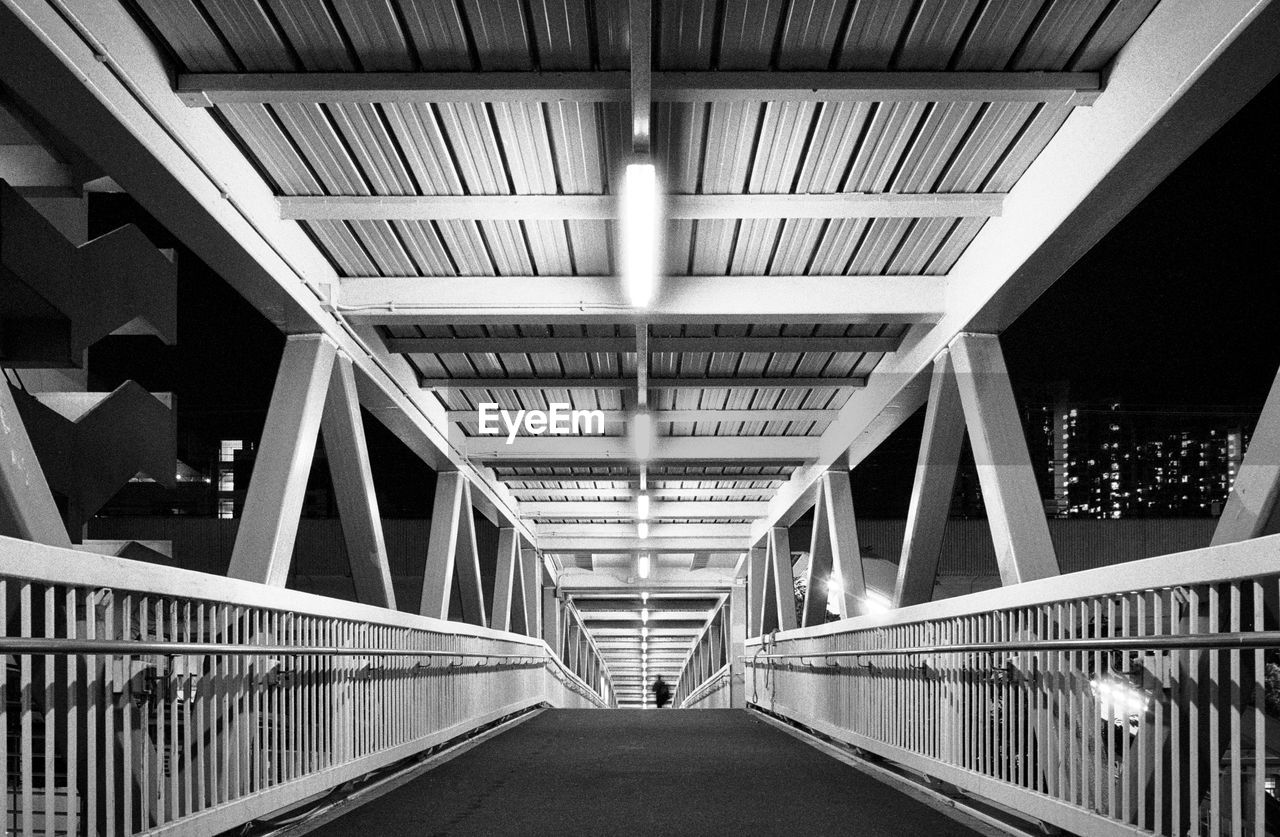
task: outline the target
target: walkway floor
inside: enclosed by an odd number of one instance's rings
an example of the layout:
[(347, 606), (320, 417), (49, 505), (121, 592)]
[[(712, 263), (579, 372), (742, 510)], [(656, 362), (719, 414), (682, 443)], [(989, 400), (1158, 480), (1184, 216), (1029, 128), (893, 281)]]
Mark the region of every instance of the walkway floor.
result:
[(330, 837), (364, 837), (410, 835), (836, 835), (973, 835), (975, 831), (740, 710), (662, 711), (550, 710), (506, 732), (310, 833)]

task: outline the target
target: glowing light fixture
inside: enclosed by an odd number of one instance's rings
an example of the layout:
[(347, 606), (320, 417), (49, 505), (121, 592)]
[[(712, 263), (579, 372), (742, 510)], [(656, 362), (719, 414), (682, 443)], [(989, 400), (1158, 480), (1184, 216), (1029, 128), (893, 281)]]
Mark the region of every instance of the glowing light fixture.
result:
[(643, 639), (647, 639), (649, 634), (649, 630), (647, 626), (641, 628), (641, 634)]
[(632, 421), (631, 435), (635, 457), (638, 462), (647, 462), (652, 453), (655, 438), (654, 425), (651, 414), (643, 410), (634, 414)]
[(649, 616), (649, 612), (647, 608), (643, 608), (641, 612), (641, 616), (642, 622), (647, 623)]
[(661, 220), (660, 198), (656, 172), (652, 163), (628, 164), (624, 171), (620, 197), (620, 248), (624, 290), (631, 305), (638, 308), (648, 307), (656, 289), (660, 247), (659, 232)]
[[(648, 522), (642, 520), (637, 523), (637, 536), (643, 541), (649, 537), (649, 526)], [(642, 574), (641, 577), (647, 577), (647, 574)]]
[(642, 602), (647, 603), (648, 599), (649, 599), (649, 595), (648, 591), (642, 591), (641, 596)]
[(638, 520), (647, 520), (650, 513), (650, 496), (646, 493), (639, 493), (636, 498), (636, 512)]
[[(651, 557), (646, 553), (638, 556), (637, 561), (637, 573), (641, 579), (646, 579), (649, 577), (651, 569)], [(642, 538), (647, 536), (647, 533), (641, 535)], [(641, 527), (646, 526), (646, 524), (640, 523)]]

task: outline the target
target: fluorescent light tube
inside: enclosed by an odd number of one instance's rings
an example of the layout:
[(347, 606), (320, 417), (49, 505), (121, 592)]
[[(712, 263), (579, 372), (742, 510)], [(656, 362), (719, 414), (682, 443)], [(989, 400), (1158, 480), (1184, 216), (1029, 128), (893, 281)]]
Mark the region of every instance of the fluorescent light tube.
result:
[(627, 298), (632, 306), (642, 308), (648, 306), (656, 288), (660, 245), (659, 234), (660, 216), (659, 193), (655, 167), (651, 164), (628, 164), (625, 169), (621, 188), (620, 223), (620, 252), (622, 263), (623, 283)]

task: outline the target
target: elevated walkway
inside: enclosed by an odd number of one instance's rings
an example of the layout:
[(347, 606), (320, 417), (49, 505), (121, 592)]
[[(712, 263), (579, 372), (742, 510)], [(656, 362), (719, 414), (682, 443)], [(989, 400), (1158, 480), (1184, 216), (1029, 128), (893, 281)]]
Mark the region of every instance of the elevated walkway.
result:
[(309, 833), (326, 837), (367, 837), (371, 835), (637, 834), (688, 835), (737, 834), (969, 835), (977, 833), (942, 813), (801, 742), (746, 711), (549, 710)]

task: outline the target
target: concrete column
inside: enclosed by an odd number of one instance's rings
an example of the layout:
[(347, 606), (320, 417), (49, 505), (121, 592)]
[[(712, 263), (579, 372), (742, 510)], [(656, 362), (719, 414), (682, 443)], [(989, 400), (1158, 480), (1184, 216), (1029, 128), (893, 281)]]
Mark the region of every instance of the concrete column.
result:
[(728, 604), (729, 634), (729, 644), (728, 649), (730, 670), (731, 708), (746, 708), (745, 670), (744, 659), (747, 630), (747, 590), (742, 579), (737, 579), (730, 592)]

